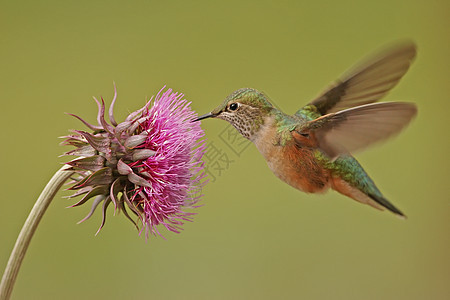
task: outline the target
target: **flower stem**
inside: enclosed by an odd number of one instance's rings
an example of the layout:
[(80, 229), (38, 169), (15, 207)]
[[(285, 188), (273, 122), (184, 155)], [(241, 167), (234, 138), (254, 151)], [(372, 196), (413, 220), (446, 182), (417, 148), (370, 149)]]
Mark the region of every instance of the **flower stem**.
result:
[(17, 275), (24, 257), (34, 233), (42, 217), (50, 203), (63, 184), (73, 173), (72, 171), (68, 171), (68, 166), (64, 166), (58, 170), (48, 183), (40, 195), (32, 209), (18, 237), (11, 254), (1, 281), (0, 290), (0, 300), (6, 300), (10, 298)]

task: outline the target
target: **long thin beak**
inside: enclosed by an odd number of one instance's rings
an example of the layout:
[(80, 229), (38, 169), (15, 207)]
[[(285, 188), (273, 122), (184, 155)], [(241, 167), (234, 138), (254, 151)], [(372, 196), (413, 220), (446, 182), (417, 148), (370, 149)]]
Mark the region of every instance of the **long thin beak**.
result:
[(207, 114), (201, 116), (197, 118), (192, 120), (192, 122), (194, 122), (202, 120), (207, 118), (214, 117), (215, 115), (211, 113), (207, 113)]

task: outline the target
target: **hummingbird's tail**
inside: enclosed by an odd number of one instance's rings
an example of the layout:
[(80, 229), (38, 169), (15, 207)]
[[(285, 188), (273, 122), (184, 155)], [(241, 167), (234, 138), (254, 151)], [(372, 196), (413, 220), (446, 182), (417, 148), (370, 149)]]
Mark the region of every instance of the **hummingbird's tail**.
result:
[(377, 209), (382, 210), (386, 209), (392, 212), (402, 218), (406, 218), (406, 216), (396, 207), (385, 198), (379, 191), (370, 179), (371, 178), (366, 177), (372, 182), (369, 183), (373, 184), (372, 188), (373, 192), (366, 192), (363, 188), (359, 188), (339, 177), (335, 177), (332, 181), (332, 188), (340, 193), (349, 197), (357, 201), (371, 206)]
[(370, 194), (368, 196), (374, 200), (376, 202), (395, 214), (402, 218), (405, 218), (406, 220), (406, 215), (391, 203), (385, 198), (383, 196), (379, 196)]
[(355, 158), (349, 156), (338, 158), (333, 165), (332, 173), (331, 186), (332, 188), (340, 193), (349, 197), (357, 201), (371, 206), (380, 210), (384, 210), (386, 209), (403, 218), (407, 218), (404, 214), (384, 197), (375, 184)]

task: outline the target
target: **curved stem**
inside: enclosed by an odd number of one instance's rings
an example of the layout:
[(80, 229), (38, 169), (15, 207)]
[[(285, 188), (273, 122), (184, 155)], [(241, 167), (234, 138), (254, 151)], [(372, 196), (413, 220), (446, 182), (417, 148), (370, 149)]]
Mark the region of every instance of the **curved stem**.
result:
[(0, 300), (6, 300), (10, 298), (17, 275), (24, 257), (34, 233), (42, 217), (53, 198), (64, 183), (74, 172), (67, 170), (69, 166), (64, 166), (58, 170), (45, 187), (32, 209), (18, 237), (9, 259), (3, 275), (0, 287)]

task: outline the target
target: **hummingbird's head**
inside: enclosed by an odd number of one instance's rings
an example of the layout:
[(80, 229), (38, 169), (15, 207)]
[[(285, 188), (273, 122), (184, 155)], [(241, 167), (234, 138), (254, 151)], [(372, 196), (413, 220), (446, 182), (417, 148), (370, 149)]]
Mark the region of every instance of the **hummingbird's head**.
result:
[(259, 130), (260, 126), (264, 124), (264, 120), (268, 113), (274, 109), (272, 105), (264, 94), (255, 89), (249, 88), (241, 88), (243, 89), (236, 90), (225, 99), (222, 104), (209, 113), (199, 117), (193, 121), (197, 121), (211, 117), (225, 120), (232, 124), (243, 136), (249, 139)]

